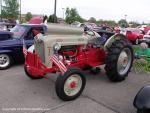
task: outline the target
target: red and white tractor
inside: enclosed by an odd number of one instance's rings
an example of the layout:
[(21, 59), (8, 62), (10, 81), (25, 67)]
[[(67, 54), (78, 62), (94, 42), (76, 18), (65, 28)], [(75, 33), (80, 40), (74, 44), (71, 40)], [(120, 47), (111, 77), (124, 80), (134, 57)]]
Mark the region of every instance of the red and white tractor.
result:
[(82, 36), (70, 35), (54, 35), (44, 36), (40, 34), (36, 36), (34, 46), (28, 49), (24, 48), (25, 62), (25, 66), (24, 66), (26, 74), (32, 79), (40, 79), (44, 77), (48, 73), (55, 73), (59, 74), (55, 83), (56, 87), (56, 93), (61, 100), (68, 101), (73, 100), (80, 96), (86, 84), (86, 79), (83, 70), (88, 68), (97, 68), (102, 65), (106, 64), (105, 65), (106, 74), (111, 81), (115, 82), (119, 82), (125, 80), (129, 73), (133, 62), (133, 52), (131, 44), (128, 41), (125, 36), (120, 34), (116, 34), (110, 37), (106, 37), (107, 33), (101, 37), (97, 32), (91, 31), (85, 31)]

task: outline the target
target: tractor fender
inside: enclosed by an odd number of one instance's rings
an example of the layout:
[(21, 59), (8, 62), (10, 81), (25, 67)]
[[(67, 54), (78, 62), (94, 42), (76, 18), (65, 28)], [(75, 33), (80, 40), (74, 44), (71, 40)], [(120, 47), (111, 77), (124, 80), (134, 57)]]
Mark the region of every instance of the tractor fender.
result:
[(146, 109), (150, 109), (150, 85), (143, 87), (137, 94), (134, 100), (133, 104), (135, 107), (136, 108), (142, 110)]
[(108, 51), (106, 50), (111, 47), (112, 43), (117, 40), (124, 39), (126, 39), (126, 36), (122, 34), (116, 34), (112, 36), (106, 41), (106, 42), (104, 46), (104, 50)]

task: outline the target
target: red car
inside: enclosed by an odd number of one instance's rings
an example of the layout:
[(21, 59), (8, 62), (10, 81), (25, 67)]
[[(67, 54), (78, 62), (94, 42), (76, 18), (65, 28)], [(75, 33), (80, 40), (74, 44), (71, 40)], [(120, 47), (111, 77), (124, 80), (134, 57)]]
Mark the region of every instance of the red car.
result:
[(144, 31), (141, 30), (136, 28), (127, 28), (122, 30), (121, 29), (121, 33), (125, 35), (128, 39), (130, 41), (134, 44), (137, 44), (139, 39), (143, 39), (144, 33), (145, 35)]

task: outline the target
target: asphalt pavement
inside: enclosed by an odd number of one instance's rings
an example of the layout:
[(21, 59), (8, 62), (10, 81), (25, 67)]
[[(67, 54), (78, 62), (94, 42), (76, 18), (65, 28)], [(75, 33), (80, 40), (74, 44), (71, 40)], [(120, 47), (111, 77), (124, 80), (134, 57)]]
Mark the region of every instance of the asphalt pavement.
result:
[(18, 65), (14, 66), (7, 70), (0, 70), (0, 113), (136, 113), (136, 109), (132, 105), (134, 97), (141, 87), (150, 83), (150, 75), (146, 74), (137, 73), (131, 72), (126, 80), (120, 83), (113, 83), (108, 80), (106, 75), (104, 71), (97, 75), (93, 75), (87, 71), (86, 73), (87, 83), (84, 91), (82, 95), (77, 99), (73, 101), (67, 102), (62, 101), (56, 96), (55, 89), (55, 81), (57, 76), (54, 73), (53, 75), (49, 74), (44, 78), (40, 80), (32, 80), (27, 77), (24, 72), (23, 65), (21, 64), (22, 65)]

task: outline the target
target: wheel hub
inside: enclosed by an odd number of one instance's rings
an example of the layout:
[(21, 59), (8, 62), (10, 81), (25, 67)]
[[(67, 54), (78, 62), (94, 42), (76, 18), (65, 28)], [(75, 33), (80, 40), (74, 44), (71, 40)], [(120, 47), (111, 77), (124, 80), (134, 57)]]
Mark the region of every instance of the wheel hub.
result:
[(66, 81), (64, 85), (64, 92), (67, 94), (65, 95), (71, 96), (76, 95), (80, 90), (82, 85), (82, 81), (80, 76), (76, 74), (71, 76), (66, 80)]
[(131, 56), (131, 52), (129, 48), (125, 48), (124, 51), (123, 49), (119, 56), (118, 60), (117, 67), (119, 74), (123, 75), (127, 72), (130, 67), (131, 63), (131, 58), (132, 60)]
[(4, 54), (0, 55), (0, 67), (6, 67), (9, 63), (9, 57), (6, 55), (2, 55)]
[(127, 57), (126, 57), (123, 62), (123, 66), (125, 67), (128, 63), (128, 61)]
[(125, 67), (127, 66), (128, 62), (128, 57), (126, 53), (124, 52), (123, 51), (120, 55), (120, 56), (118, 61), (120, 66)]
[(74, 81), (70, 83), (70, 87), (71, 89), (75, 89), (77, 86), (77, 85), (76, 81)]

